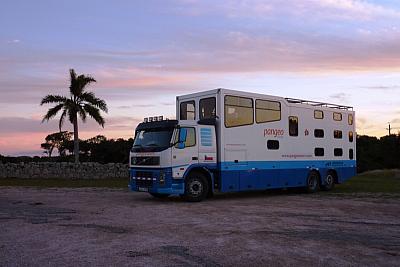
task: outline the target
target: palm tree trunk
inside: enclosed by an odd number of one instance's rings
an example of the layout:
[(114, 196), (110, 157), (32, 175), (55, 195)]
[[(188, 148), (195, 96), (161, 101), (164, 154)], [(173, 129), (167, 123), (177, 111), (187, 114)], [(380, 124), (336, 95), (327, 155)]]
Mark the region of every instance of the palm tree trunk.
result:
[(74, 122), (73, 121), (74, 139), (74, 155), (76, 165), (78, 162), (79, 164), (79, 145), (78, 128), (78, 122), (77, 115), (75, 115)]

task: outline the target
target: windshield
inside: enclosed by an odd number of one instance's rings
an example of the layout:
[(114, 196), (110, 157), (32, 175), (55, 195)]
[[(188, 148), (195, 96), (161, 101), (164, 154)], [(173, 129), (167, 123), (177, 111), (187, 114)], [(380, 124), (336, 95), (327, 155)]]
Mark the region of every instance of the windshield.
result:
[(143, 130), (136, 131), (136, 134), (132, 150), (132, 152), (155, 152), (164, 150), (170, 147), (170, 143), (173, 131), (173, 129), (147, 129)]

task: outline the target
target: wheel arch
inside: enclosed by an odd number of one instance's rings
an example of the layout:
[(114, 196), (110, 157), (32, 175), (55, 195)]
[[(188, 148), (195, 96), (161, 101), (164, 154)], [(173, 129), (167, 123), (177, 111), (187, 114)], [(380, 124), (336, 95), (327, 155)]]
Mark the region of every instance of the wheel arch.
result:
[(198, 172), (203, 174), (207, 179), (207, 180), (209, 187), (208, 191), (209, 190), (208, 194), (209, 196), (213, 194), (214, 190), (214, 176), (213, 174), (206, 166), (202, 165), (195, 165), (190, 167), (186, 170), (186, 171), (183, 177), (184, 177), (185, 180), (191, 173)]

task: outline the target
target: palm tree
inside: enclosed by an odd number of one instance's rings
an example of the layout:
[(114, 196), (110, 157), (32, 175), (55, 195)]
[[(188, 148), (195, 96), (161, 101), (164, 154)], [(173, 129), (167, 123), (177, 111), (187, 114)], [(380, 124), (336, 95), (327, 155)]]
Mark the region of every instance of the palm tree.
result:
[(40, 105), (47, 104), (57, 104), (48, 110), (42, 121), (48, 121), (57, 115), (58, 111), (62, 111), (59, 121), (59, 126), (60, 132), (65, 119), (68, 116), (69, 121), (73, 124), (74, 138), (74, 147), (75, 163), (79, 163), (79, 149), (78, 126), (78, 114), (84, 123), (88, 115), (93, 118), (96, 122), (104, 128), (105, 121), (100, 112), (101, 111), (108, 112), (107, 106), (104, 100), (97, 98), (94, 93), (85, 91), (86, 87), (91, 83), (96, 82), (96, 80), (90, 76), (80, 75), (78, 77), (74, 70), (70, 68), (70, 93), (69, 97), (60, 95), (46, 95), (41, 101)]

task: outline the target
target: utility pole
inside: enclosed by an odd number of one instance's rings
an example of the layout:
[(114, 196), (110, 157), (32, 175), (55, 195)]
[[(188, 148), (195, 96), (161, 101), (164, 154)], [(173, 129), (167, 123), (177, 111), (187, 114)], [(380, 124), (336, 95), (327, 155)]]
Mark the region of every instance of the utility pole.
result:
[(391, 130), (400, 129), (399, 127), (395, 128), (392, 128), (390, 122), (388, 124), (388, 128), (385, 129), (388, 130), (389, 136), (391, 135)]

